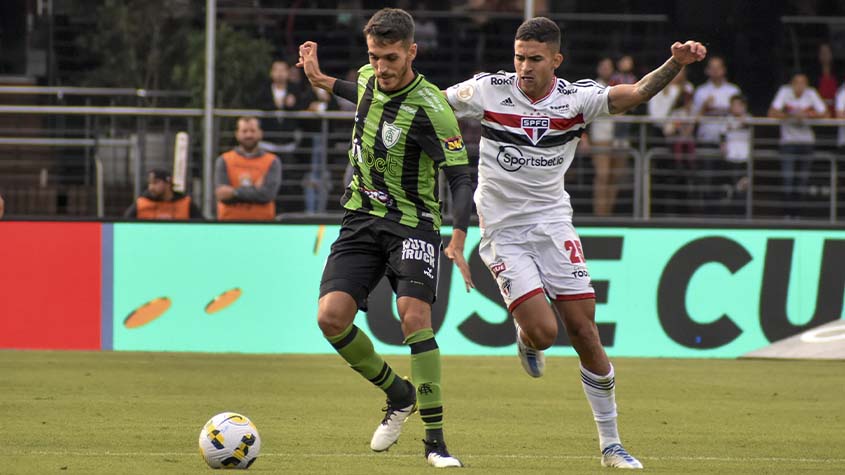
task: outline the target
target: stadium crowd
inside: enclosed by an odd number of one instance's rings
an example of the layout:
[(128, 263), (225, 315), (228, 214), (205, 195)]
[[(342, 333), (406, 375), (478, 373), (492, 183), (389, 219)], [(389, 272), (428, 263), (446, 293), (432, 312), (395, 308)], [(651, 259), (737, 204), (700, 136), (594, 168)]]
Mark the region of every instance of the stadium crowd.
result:
[[(814, 54), (793, 58), (791, 69), (780, 62), (771, 65), (770, 84), (763, 87), (750, 71), (759, 76), (760, 64), (749, 65), (747, 51), (731, 49), (754, 32), (739, 27), (748, 17), (749, 2), (740, 2), (726, 13), (729, 30), (736, 33), (729, 42), (714, 33), (715, 46), (706, 65), (693, 65), (646, 105), (632, 112), (636, 120), (597, 120), (582, 137), (576, 160), (566, 178), (579, 215), (632, 216), (634, 183), (649, 179), (652, 216), (716, 215), (739, 216), (745, 214), (747, 200), (770, 204), (768, 211), (756, 215), (823, 218), (825, 205), (837, 192), (828, 176), (835, 160), (845, 156), (845, 128), (807, 126), (805, 119), (845, 117), (845, 89), (842, 66), (837, 63), (845, 51), (833, 28), (796, 27), (805, 42), (816, 41)], [(326, 8), (326, 15), (295, 14), (266, 20), (269, 33), (260, 33), (274, 44), (276, 59), (267, 72), (265, 86), (247, 93), (250, 109), (273, 112), (352, 111), (354, 104), (312, 88), (295, 66), (295, 47), (306, 33), (326, 45), (327, 69), (341, 77), (351, 78), (357, 68), (350, 69), (349, 56), (360, 52), (361, 12), (377, 8), (381, 3), (364, 0), (347, 0), (339, 2), (315, 2), (315, 9)], [(510, 62), (510, 39), (499, 32), (513, 30), (520, 21), (522, 2), (511, 0), (468, 0), (453, 3), (433, 0), (425, 2), (396, 2), (415, 16), (419, 71), (436, 85), (446, 88), (457, 77), (483, 70), (494, 71)], [(276, 199), (276, 213), (316, 214), (339, 211), (337, 201), (349, 180), (342, 167), (348, 142), (343, 121), (328, 121), (328, 137), (320, 120), (260, 116), (260, 150), (276, 155), (284, 172)], [(582, 48), (585, 25), (560, 21), (573, 30), (571, 42), (580, 52), (570, 54), (569, 45), (563, 45), (565, 60), (558, 74), (570, 80), (589, 78), (606, 85), (631, 83), (643, 75), (654, 51), (636, 34), (613, 31), (600, 48)], [(706, 21), (691, 19), (692, 6), (666, 0), (652, 10), (664, 9), (672, 20), (680, 19), (693, 27)], [(577, 11), (581, 3), (538, 1), (536, 14)], [(264, 24), (252, 17), (222, 9), (220, 21), (237, 25)], [(791, 1), (776, 12), (811, 16), (825, 13)], [(477, 123), (460, 122), (467, 144), (476, 143), (481, 129)], [(6, 214), (16, 214), (17, 190), (6, 189)], [(766, 116), (783, 122), (779, 127), (752, 125), (747, 120)], [(656, 152), (645, 169), (639, 165), (644, 150)], [(219, 152), (237, 144), (224, 132)], [(471, 164), (477, 160), (477, 150), (469, 146)], [(649, 121), (644, 138), (639, 123)], [(124, 195), (122, 209), (131, 204)], [(784, 43), (772, 47), (784, 52)]]

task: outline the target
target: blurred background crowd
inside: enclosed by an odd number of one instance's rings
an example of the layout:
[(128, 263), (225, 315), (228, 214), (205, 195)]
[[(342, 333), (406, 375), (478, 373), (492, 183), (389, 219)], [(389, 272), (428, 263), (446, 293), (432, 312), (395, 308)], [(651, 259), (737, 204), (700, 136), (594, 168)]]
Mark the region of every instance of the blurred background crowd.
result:
[[(837, 120), (845, 116), (845, 3), (807, 0), (624, 1), (599, 3), (582, 0), (543, 0), (535, 2), (535, 14), (554, 18), (565, 31), (564, 63), (557, 75), (571, 81), (588, 77), (609, 85), (634, 82), (667, 58), (672, 41), (696, 38), (709, 48), (709, 61), (691, 67), (646, 106), (625, 117), (599, 121), (590, 126), (565, 181), (578, 215), (629, 217), (779, 218), (836, 221), (845, 213), (845, 137)], [(190, 134), (188, 172), (183, 192), (200, 208), (211, 201), (203, 194), (202, 125), (205, 0), (136, 0), (92, 2), (68, 0), (4, 0), (0, 5), (0, 189), (8, 216), (136, 217), (127, 208), (156, 180), (168, 181), (177, 131)], [(297, 46), (306, 39), (319, 42), (322, 68), (331, 75), (350, 78), (367, 58), (361, 29), (372, 12), (386, 5), (404, 8), (414, 14), (419, 52), (415, 68), (443, 89), (480, 71), (512, 70), (512, 35), (525, 16), (522, 0), (409, 1), (379, 2), (364, 0), (217, 0), (214, 157), (239, 145), (239, 117), (257, 116), (258, 147), (279, 157), (280, 178), (270, 194), (277, 215), (336, 213), (345, 184), (351, 103), (312, 90), (295, 66)], [(461, 124), (471, 158), (477, 159), (478, 125)], [(204, 206), (207, 219), (220, 211)]]

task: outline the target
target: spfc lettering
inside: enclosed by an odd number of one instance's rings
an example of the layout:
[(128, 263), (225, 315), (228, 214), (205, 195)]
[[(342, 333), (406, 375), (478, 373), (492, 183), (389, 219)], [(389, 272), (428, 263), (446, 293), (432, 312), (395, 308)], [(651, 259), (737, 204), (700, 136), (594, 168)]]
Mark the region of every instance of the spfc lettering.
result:
[(521, 128), (530, 140), (535, 146), (548, 131), (550, 127), (550, 119), (547, 117), (521, 117)]

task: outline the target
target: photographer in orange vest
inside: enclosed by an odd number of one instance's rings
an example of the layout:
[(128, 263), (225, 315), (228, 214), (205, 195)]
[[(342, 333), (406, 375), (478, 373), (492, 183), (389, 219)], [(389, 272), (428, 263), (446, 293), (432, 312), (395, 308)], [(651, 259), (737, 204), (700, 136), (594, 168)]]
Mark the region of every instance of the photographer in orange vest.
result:
[(218, 201), (217, 210), (218, 220), (273, 220), (276, 215), (275, 199), (282, 180), (281, 162), (276, 155), (264, 151), (257, 146), (263, 135), (257, 117), (242, 117), (238, 120), (235, 136), (239, 146), (218, 157), (215, 166), (215, 194)]
[(148, 174), (147, 181), (148, 187), (125, 212), (124, 217), (129, 218), (163, 220), (184, 220), (203, 217), (198, 207), (194, 204), (189, 196), (173, 191), (172, 174), (166, 169), (153, 169)]

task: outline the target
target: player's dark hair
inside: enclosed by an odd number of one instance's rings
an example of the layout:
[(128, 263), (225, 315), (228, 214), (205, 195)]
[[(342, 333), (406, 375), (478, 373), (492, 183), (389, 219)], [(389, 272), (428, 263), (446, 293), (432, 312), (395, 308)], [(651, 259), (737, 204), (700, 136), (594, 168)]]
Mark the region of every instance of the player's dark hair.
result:
[(560, 29), (554, 21), (544, 17), (537, 17), (524, 21), (519, 27), (515, 36), (515, 40), (528, 41), (535, 41), (550, 44), (555, 51), (560, 51), (562, 39), (562, 34)]
[(407, 44), (413, 43), (414, 33), (415, 27), (413, 19), (409, 13), (401, 9), (393, 8), (383, 8), (375, 13), (369, 20), (363, 29), (363, 33), (367, 36), (372, 37), (377, 44), (392, 44), (401, 41)]

